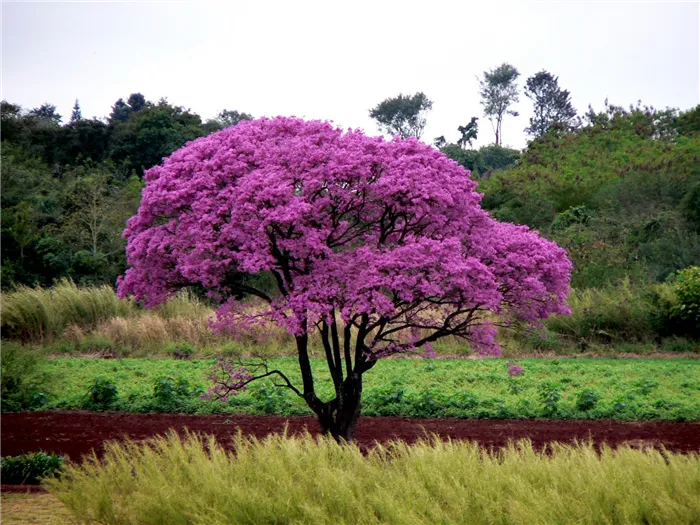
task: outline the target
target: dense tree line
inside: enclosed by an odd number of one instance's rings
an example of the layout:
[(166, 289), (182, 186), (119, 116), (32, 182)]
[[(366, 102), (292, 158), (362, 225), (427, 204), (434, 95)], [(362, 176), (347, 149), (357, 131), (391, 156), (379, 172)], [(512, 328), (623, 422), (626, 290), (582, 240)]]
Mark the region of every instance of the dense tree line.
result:
[(3, 100), (1, 110), (2, 164), (2, 286), (6, 288), (18, 284), (50, 284), (61, 277), (69, 277), (80, 283), (112, 283), (125, 269), (124, 241), (121, 236), (127, 218), (134, 214), (139, 205), (143, 172), (189, 141), (252, 117), (245, 113), (225, 109), (214, 119), (203, 122), (199, 115), (161, 99), (156, 102), (148, 101), (140, 92), (115, 102), (108, 117), (104, 119), (85, 119), (77, 99), (67, 123), (52, 104), (45, 104), (27, 111), (15, 104)]
[[(479, 179), (484, 206), (500, 219), (532, 226), (566, 247), (575, 263), (574, 285), (597, 286), (627, 277), (641, 281), (661, 281), (677, 270), (700, 262), (700, 106), (684, 112), (636, 106), (628, 109), (608, 104), (602, 112), (589, 111), (579, 118), (571, 104), (569, 92), (560, 88), (557, 77), (543, 70), (526, 79), (524, 93), (533, 103), (534, 113), (526, 130), (533, 138), (523, 152), (496, 143), (478, 148), (471, 146), (480, 132), (477, 116), (457, 128), (458, 139), (454, 144), (439, 136), (433, 144)], [(85, 119), (77, 99), (67, 123), (51, 103), (27, 110), (8, 102), (2, 101), (2, 287), (18, 284), (49, 284), (66, 276), (80, 283), (114, 283), (125, 267), (123, 232), (126, 220), (136, 212), (140, 199), (143, 172), (189, 141), (252, 117), (245, 113), (225, 109), (214, 119), (203, 121), (199, 115), (164, 99), (154, 102), (137, 93), (116, 101), (105, 119)], [(423, 92), (386, 99), (369, 111), (382, 130), (392, 135), (421, 137), (432, 102)], [(510, 111), (503, 100), (517, 95), (515, 67), (504, 64), (484, 74), (481, 83), (485, 118), (495, 123)], [(510, 82), (510, 86), (485, 90), (487, 82)]]

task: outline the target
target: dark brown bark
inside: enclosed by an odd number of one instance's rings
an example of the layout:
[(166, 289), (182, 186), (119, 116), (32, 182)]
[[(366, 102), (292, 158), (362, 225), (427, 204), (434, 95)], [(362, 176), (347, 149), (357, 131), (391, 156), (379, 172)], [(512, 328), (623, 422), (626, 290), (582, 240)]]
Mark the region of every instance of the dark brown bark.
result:
[(362, 375), (354, 372), (351, 376), (347, 377), (343, 383), (340, 396), (335, 400), (327, 404), (327, 409), (318, 415), (320, 425), (323, 433), (331, 436), (339, 442), (347, 442), (352, 441), (361, 410), (362, 380)]

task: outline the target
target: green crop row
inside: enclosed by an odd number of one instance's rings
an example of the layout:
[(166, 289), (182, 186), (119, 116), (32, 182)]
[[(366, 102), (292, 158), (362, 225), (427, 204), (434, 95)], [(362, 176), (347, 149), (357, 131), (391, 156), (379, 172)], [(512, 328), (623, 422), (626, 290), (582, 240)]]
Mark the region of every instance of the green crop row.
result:
[[(525, 370), (521, 375), (510, 377), (505, 359), (459, 360), (437, 359), (389, 359), (378, 363), (364, 378), (363, 415), (377, 416), (491, 418), (583, 418), (639, 420), (700, 421), (700, 361), (691, 359), (639, 360), (567, 359), (524, 359), (517, 362)], [(209, 388), (206, 377), (215, 360), (133, 359), (106, 360), (83, 358), (57, 358), (43, 362), (43, 390), (31, 397), (40, 400), (30, 408), (112, 410), (139, 412), (236, 413), (293, 415), (310, 413), (304, 402), (290, 391), (267, 380), (253, 382), (248, 390), (224, 402), (199, 398)], [(317, 390), (322, 399), (330, 399), (334, 389), (323, 360), (313, 359)], [(291, 358), (275, 358), (268, 361), (268, 366), (284, 371), (296, 385), (300, 383), (297, 362)]]

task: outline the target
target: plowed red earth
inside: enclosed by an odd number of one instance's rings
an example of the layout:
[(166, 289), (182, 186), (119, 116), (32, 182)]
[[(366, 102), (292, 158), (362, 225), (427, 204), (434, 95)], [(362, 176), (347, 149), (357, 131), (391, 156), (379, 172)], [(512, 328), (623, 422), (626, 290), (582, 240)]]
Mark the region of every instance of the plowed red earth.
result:
[[(286, 423), (289, 433), (296, 434), (307, 430), (315, 435), (319, 433), (317, 421), (311, 417), (220, 415), (197, 416), (181, 414), (144, 414), (69, 412), (51, 411), (2, 415), (1, 452), (3, 456), (42, 451), (60, 453), (76, 460), (94, 450), (100, 455), (104, 452), (103, 445), (105, 441), (125, 439), (144, 440), (173, 429), (183, 434), (185, 429), (215, 435), (222, 445), (230, 446), (232, 434), (239, 428), (246, 434), (261, 437), (284, 430)], [(383, 442), (397, 439), (412, 442), (427, 433), (435, 433), (444, 438), (478, 441), (484, 447), (502, 447), (512, 440), (529, 438), (537, 449), (551, 442), (591, 441), (597, 445), (605, 443), (614, 447), (626, 443), (636, 447), (663, 447), (674, 452), (700, 452), (700, 423), (638, 422), (576, 420), (476, 420), (454, 419), (414, 419), (391, 417), (366, 417), (360, 419), (356, 433), (356, 440), (363, 449), (371, 447), (376, 441)], [(0, 492), (44, 492), (42, 487), (22, 485), (1, 485)]]
[[(286, 423), (290, 433), (299, 433), (307, 429), (313, 434), (319, 434), (317, 421), (311, 417), (256, 416), (231, 415), (142, 414), (51, 411), (8, 414), (2, 416), (1, 452), (3, 456), (43, 451), (68, 455), (73, 461), (94, 450), (101, 455), (104, 441), (124, 439), (143, 440), (173, 429), (181, 433), (185, 430), (213, 434), (224, 447), (230, 444), (232, 435), (239, 428), (246, 434), (263, 437), (271, 433), (282, 432)], [(628, 443), (633, 446), (663, 446), (669, 450), (679, 452), (700, 452), (700, 423), (630, 422), (587, 420), (478, 420), (452, 419), (413, 419), (393, 417), (365, 417), (360, 419), (356, 433), (356, 440), (362, 448), (369, 448), (377, 441), (384, 442), (397, 439), (413, 442), (427, 432), (437, 434), (444, 438), (474, 440), (486, 447), (502, 447), (512, 440), (529, 438), (537, 449), (550, 442), (572, 442), (576, 440), (591, 440), (596, 444), (606, 443), (612, 446)]]

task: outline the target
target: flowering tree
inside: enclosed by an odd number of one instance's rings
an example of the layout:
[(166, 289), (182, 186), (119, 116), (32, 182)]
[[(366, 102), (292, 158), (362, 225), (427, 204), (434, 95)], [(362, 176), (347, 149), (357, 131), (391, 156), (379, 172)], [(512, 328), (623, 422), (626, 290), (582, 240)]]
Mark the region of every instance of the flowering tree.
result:
[[(125, 231), (129, 268), (119, 283), (120, 297), (133, 296), (150, 307), (162, 302), (179, 287), (198, 285), (221, 303), (213, 328), (223, 331), (243, 330), (255, 323), (277, 323), (295, 337), (302, 382), (297, 386), (280, 371), (221, 368), (224, 378), (213, 392), (221, 397), (234, 393), (260, 377), (274, 376), (303, 399), (318, 417), (323, 430), (338, 438), (351, 439), (360, 410), (363, 375), (381, 358), (422, 348), (430, 353), (430, 344), (445, 336), (460, 336), (481, 354), (498, 354), (494, 318), (506, 324), (515, 320), (535, 323), (553, 313), (567, 313), (566, 300), (571, 267), (564, 250), (525, 227), (494, 221), (480, 206), (480, 197), (467, 171), (435, 149), (416, 140), (370, 138), (358, 131), (341, 131), (324, 122), (279, 117), (245, 122), (189, 143), (148, 172), (140, 209)], [(322, 400), (316, 395), (308, 348), (310, 332), (318, 331), (335, 389), (334, 399)], [(240, 279), (241, 274), (272, 273), (279, 292), (270, 295)], [(245, 295), (256, 296), (267, 308), (252, 314), (235, 299)]]

